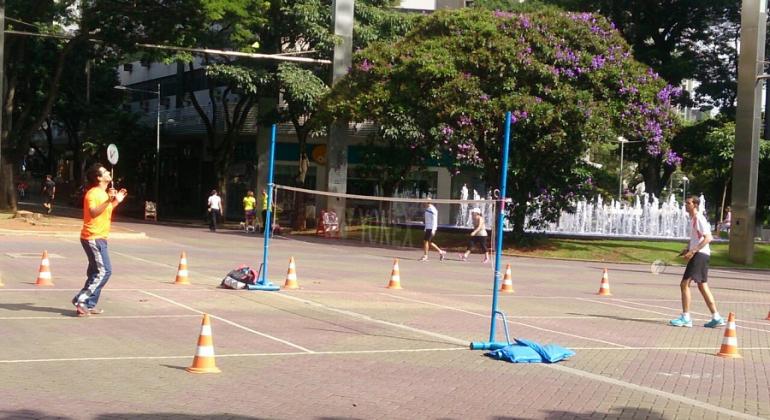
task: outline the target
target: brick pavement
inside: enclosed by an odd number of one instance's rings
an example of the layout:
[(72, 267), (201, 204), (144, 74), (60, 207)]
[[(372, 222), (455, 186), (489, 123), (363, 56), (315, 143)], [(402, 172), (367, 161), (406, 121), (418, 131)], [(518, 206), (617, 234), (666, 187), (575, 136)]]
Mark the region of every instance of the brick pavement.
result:
[[(518, 365), (492, 360), (465, 348), (468, 341), (486, 340), (489, 328), (491, 267), (457, 261), (418, 263), (419, 251), (365, 247), (336, 241), (321, 244), (279, 239), (271, 243), (270, 280), (282, 284), (289, 255), (295, 257), (301, 290), (270, 293), (229, 291), (214, 288), (224, 273), (235, 265), (260, 258), (262, 239), (231, 232), (211, 234), (203, 230), (126, 223), (122, 228), (147, 234), (148, 239), (116, 238), (110, 241), (114, 275), (102, 298), (106, 314), (85, 319), (74, 318), (69, 299), (83, 281), (84, 258), (75, 239), (0, 234), (0, 266), (6, 286), (0, 290), (0, 415), (9, 418), (237, 418), (770, 418), (770, 322), (763, 320), (770, 306), (770, 277), (765, 271), (713, 270), (711, 283), (722, 313), (738, 312), (740, 360), (715, 358), (724, 330), (703, 329), (705, 306), (696, 292), (692, 309), (698, 322), (692, 330), (667, 327), (664, 323), (678, 314), (678, 271), (652, 277), (644, 266), (610, 265), (611, 298), (596, 297), (602, 266), (595, 263), (513, 259), (515, 294), (500, 297), (500, 308), (507, 313), (512, 335), (576, 349), (576, 357), (556, 365)], [(223, 374), (198, 376), (184, 372), (194, 354), (201, 312), (211, 313), (217, 363)], [(10, 258), (7, 252), (36, 254), (43, 247), (60, 257), (51, 259), (55, 288), (37, 290), (33, 285), (39, 258)], [(188, 252), (192, 286), (172, 285), (180, 250)], [(402, 291), (386, 290), (392, 257), (401, 257)]]

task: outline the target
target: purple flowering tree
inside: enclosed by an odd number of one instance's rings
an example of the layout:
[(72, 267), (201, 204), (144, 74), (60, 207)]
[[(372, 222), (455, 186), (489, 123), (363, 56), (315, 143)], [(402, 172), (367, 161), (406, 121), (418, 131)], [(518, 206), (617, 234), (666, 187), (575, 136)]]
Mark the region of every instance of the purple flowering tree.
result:
[(407, 169), (418, 164), (420, 157), (448, 155), (451, 171), (477, 169), (491, 188), (499, 182), (503, 114), (512, 111), (512, 127), (508, 179), (514, 230), (523, 234), (525, 216), (534, 216), (535, 202), (541, 211), (529, 220), (535, 224), (554, 220), (575, 196), (591, 191), (590, 171), (583, 159), (591, 143), (612, 141), (620, 134), (630, 140), (643, 140), (647, 146), (636, 158), (650, 180), (661, 180), (679, 161), (667, 142), (676, 124), (670, 99), (677, 94), (645, 66), (633, 60), (626, 43), (608, 20), (592, 14), (563, 13), (549, 10), (525, 14), (467, 9), (426, 15), (406, 37), (396, 43), (376, 44), (356, 54), (350, 74), (333, 88), (323, 105), (329, 116), (356, 121), (369, 121), (398, 133), (399, 127), (409, 127), (404, 136), (391, 135), (391, 142), (401, 142), (401, 147), (412, 151), (412, 158), (399, 162)]

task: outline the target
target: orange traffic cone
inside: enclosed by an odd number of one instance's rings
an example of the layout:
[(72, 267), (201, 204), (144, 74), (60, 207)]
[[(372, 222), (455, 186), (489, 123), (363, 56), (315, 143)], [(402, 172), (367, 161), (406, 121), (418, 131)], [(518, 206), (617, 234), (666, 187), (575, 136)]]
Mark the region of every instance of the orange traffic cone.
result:
[(4, 287), (5, 286), (2, 280), (2, 275), (0, 272), (0, 287)]
[(43, 251), (41, 263), (39, 269), (39, 273), (35, 285), (38, 286), (54, 286), (54, 283), (52, 281), (52, 275), (50, 270), (49, 261), (47, 250)]
[(189, 272), (187, 266), (187, 260), (186, 253), (182, 250), (178, 267), (178, 270), (174, 284), (183, 285), (189, 285), (190, 283), (188, 277)]
[(608, 272), (607, 268), (604, 268), (604, 269), (601, 281), (600, 288), (597, 294), (601, 296), (612, 296), (610, 289), (608, 278)]
[(716, 356), (727, 358), (739, 358), (743, 357), (738, 353), (738, 346), (736, 330), (735, 317), (734, 313), (730, 312), (728, 316), (727, 325), (720, 351)]
[(208, 313), (203, 315), (202, 323), (195, 356), (192, 364), (193, 365), (185, 369), (189, 372), (194, 373), (219, 373), (222, 371), (216, 367), (211, 327)]
[(770, 320), (770, 312), (769, 310), (766, 320)]
[(510, 264), (507, 264), (506, 269), (503, 280), (500, 290), (502, 292), (513, 293), (514, 291), (512, 284), (512, 275), (511, 268)]
[(393, 268), (392, 267), (391, 277), (389, 283), (387, 287), (389, 289), (402, 289), (400, 282), (400, 276), (398, 263), (398, 259), (394, 259)]
[(295, 260), (292, 255), (289, 261), (289, 265), (288, 269), (287, 274), (283, 288), (286, 289), (299, 289), (298, 280), (297, 280)]

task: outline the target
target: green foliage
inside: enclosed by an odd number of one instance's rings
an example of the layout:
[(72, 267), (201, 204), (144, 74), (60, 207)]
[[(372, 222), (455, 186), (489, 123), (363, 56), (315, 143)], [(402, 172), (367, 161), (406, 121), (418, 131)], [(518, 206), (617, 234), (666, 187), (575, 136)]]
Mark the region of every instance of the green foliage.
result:
[[(682, 169), (692, 181), (690, 191), (703, 191), (707, 197), (714, 197), (711, 202), (717, 207), (717, 216), (721, 205), (721, 197), (727, 192), (727, 204), (729, 204), (729, 192), (732, 186), (732, 177), (734, 158), (734, 148), (736, 140), (735, 129), (735, 123), (727, 119), (709, 119), (694, 125), (683, 128), (677, 135), (674, 140), (677, 149), (682, 151), (684, 159)], [(763, 185), (770, 180), (770, 140), (759, 140), (759, 167), (758, 184)], [(757, 192), (757, 219), (762, 223), (770, 214), (770, 192), (764, 188), (759, 188)]]
[(671, 84), (678, 85), (683, 79), (695, 79), (702, 83), (696, 88), (696, 105), (706, 108), (718, 107), (728, 115), (734, 115), (735, 108), (737, 51), (740, 21), (740, 2), (731, 0), (681, 0), (677, 1), (661, 0), (540, 0), (544, 3), (561, 7), (567, 10), (600, 13), (612, 21), (631, 45), (636, 59), (650, 66)]
[[(666, 141), (675, 122), (670, 102), (672, 90), (647, 68), (631, 59), (627, 44), (605, 19), (591, 15), (559, 13), (551, 10), (530, 14), (517, 14), (479, 10), (437, 12), (421, 20), (402, 41), (376, 44), (356, 54), (350, 74), (336, 85), (325, 102), (327, 116), (357, 121), (373, 120), (379, 127), (381, 140), (391, 130), (393, 142), (414, 152), (411, 158), (401, 163), (405, 167), (419, 167), (426, 157), (448, 154), (454, 158), (451, 170), (473, 167), (482, 169), (488, 185), (495, 185), (499, 171), (504, 110), (512, 111), (511, 149), (509, 178), (514, 202), (515, 228), (521, 230), (525, 214), (537, 223), (555, 219), (559, 210), (569, 206), (570, 199), (586, 190), (590, 171), (582, 159), (591, 142), (613, 140), (621, 133), (631, 140), (645, 140), (647, 147), (642, 149), (652, 158), (664, 160), (670, 155)], [(535, 200), (542, 211), (535, 215)]]
[(289, 114), (298, 116), (303, 115), (309, 115), (316, 111), (321, 98), (329, 91), (329, 87), (310, 70), (303, 69), (293, 64), (284, 63), (278, 66), (278, 70), (276, 77), (282, 89), (284, 102), (285, 100), (287, 104)]
[(256, 96), (261, 88), (271, 83), (272, 79), (271, 75), (265, 71), (239, 66), (220, 64), (212, 64), (206, 67), (206, 74), (212, 81), (219, 82), (227, 86), (232, 90), (243, 96)]

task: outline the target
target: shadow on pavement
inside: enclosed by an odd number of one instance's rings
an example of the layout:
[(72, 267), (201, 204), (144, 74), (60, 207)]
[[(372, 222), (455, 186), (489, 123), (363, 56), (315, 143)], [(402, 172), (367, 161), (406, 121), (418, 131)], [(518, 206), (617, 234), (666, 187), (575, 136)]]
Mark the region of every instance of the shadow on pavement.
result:
[[(646, 419), (651, 420), (663, 420), (669, 418), (660, 413), (650, 409), (634, 407), (613, 407), (610, 411), (602, 416), (596, 416), (601, 413), (592, 412), (580, 413), (564, 411), (544, 411), (544, 419), (585, 419), (608, 418)], [(502, 419), (507, 417), (499, 417), (496, 419)]]
[(64, 315), (74, 316), (74, 311), (72, 308), (66, 309), (61, 308), (45, 307), (37, 306), (33, 303), (1, 303), (0, 308), (3, 309), (13, 311), (31, 311), (40, 312), (55, 313), (59, 314)]

